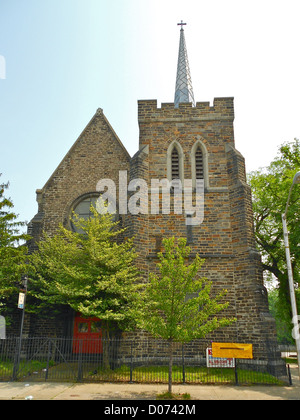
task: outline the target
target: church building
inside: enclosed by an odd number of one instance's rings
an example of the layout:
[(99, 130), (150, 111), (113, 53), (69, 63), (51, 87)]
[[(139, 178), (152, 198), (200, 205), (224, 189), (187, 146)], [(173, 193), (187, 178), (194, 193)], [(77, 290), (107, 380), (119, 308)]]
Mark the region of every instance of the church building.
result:
[[(207, 102), (195, 102), (192, 86), (183, 23), (181, 24), (177, 76), (174, 103), (162, 103), (159, 108), (156, 100), (138, 100), (139, 148), (136, 154), (131, 157), (107, 119), (102, 108), (98, 109), (79, 137), (53, 173), (43, 188), (37, 190), (38, 212), (29, 224), (29, 232), (33, 238), (33, 244), (41, 238), (43, 231), (54, 235), (60, 223), (74, 230), (69, 220), (73, 210), (83, 217), (88, 217), (91, 203), (95, 203), (99, 196), (98, 184), (100, 180), (109, 179), (116, 184), (117, 216), (130, 235), (135, 235), (135, 248), (138, 254), (137, 264), (145, 280), (156, 269), (157, 253), (161, 250), (163, 237), (185, 237), (192, 250), (192, 256), (197, 254), (206, 260), (200, 273), (213, 283), (213, 291), (228, 290), (226, 300), (230, 302), (226, 315), (236, 317), (238, 322), (214, 333), (212, 339), (227, 342), (252, 342), (255, 354), (262, 354), (268, 344), (276, 341), (275, 322), (269, 313), (267, 293), (264, 286), (261, 259), (256, 247), (254, 235), (251, 190), (247, 184), (244, 158), (235, 147), (234, 132), (234, 101), (233, 97), (215, 98), (212, 106)], [(133, 180), (143, 180), (149, 191), (143, 193), (147, 195), (139, 212), (130, 212), (125, 202), (120, 203), (119, 197), (124, 197), (124, 185)], [(184, 205), (179, 212), (175, 200), (177, 184), (174, 180), (184, 185), (185, 180), (190, 180), (190, 188), (194, 205), (199, 185), (202, 192), (201, 211), (197, 220), (191, 210), (185, 211)], [(170, 190), (170, 212), (163, 211), (161, 204), (154, 206), (152, 180), (167, 180), (172, 183)], [(58, 335), (71, 334), (77, 319), (75, 314), (66, 318), (67, 325), (56, 325)], [(32, 320), (29, 329), (32, 336), (45, 335), (45, 328)], [(125, 197), (130, 197), (127, 190)]]

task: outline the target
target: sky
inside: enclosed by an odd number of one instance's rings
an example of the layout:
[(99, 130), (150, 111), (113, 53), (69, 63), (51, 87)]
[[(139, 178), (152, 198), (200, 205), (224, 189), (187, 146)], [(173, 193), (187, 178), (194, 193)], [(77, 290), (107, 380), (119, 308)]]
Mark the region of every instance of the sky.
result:
[(174, 101), (180, 27), (176, 24), (182, 20), (187, 23), (185, 32), (195, 100), (212, 104), (215, 97), (235, 97), (235, 145), (245, 158), (247, 172), (267, 166), (275, 157), (281, 144), (300, 137), (300, 107), (299, 0), (208, 0), (0, 0), (0, 164), (1, 182), (10, 181), (8, 193), (20, 220), (29, 221), (37, 213), (36, 190), (42, 188), (98, 109), (102, 108), (110, 123), (131, 155), (138, 151), (137, 101), (141, 99), (157, 99), (158, 104)]

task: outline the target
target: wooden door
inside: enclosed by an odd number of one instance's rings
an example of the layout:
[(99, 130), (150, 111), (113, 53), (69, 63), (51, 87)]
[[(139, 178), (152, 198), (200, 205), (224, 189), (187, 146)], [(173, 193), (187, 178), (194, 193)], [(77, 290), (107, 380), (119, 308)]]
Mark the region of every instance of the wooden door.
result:
[(94, 354), (98, 354), (103, 352), (102, 345), (102, 339), (101, 320), (98, 318), (86, 318), (82, 317), (78, 312), (75, 317), (74, 325), (73, 340), (73, 353)]

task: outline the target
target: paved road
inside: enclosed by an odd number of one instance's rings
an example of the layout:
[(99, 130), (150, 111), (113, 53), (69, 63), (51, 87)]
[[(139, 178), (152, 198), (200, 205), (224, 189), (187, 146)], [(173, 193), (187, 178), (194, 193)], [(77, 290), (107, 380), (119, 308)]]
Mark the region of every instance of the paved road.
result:
[[(24, 383), (8, 382), (0, 384), (0, 400), (23, 400), (32, 395), (33, 400), (141, 400), (156, 400), (156, 394), (167, 391), (167, 386), (159, 384), (128, 384), (108, 383), (92, 384), (50, 383)], [(295, 365), (291, 369), (293, 380), (293, 387), (283, 386), (230, 386), (218, 385), (214, 386), (208, 385), (174, 385), (173, 390), (176, 393), (189, 393), (192, 400), (300, 400), (300, 382), (297, 375), (298, 371)]]

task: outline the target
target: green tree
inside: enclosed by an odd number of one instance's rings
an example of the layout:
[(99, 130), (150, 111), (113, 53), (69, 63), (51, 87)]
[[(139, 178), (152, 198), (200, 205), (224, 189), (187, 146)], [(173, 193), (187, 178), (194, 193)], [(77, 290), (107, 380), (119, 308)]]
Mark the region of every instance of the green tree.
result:
[(217, 318), (216, 314), (228, 307), (228, 303), (223, 301), (226, 290), (221, 291), (215, 298), (210, 297), (212, 284), (204, 278), (199, 278), (198, 273), (204, 262), (197, 254), (192, 263), (187, 264), (191, 249), (186, 244), (186, 239), (182, 238), (178, 240), (178, 245), (175, 244), (175, 238), (163, 239), (164, 253), (158, 253), (159, 262), (158, 267), (160, 274), (150, 274), (149, 282), (145, 287), (142, 297), (145, 309), (143, 320), (143, 328), (154, 336), (169, 340), (169, 380), (168, 391), (172, 393), (173, 342), (186, 342), (204, 337), (211, 332), (219, 328), (231, 324), (236, 319)]
[(134, 263), (136, 256), (131, 239), (118, 240), (125, 230), (118, 227), (118, 222), (114, 222), (110, 213), (100, 214), (92, 206), (93, 217), (86, 220), (74, 215), (73, 222), (81, 233), (77, 233), (60, 226), (58, 234), (52, 237), (45, 235), (38, 245), (38, 251), (31, 256), (31, 269), (29, 295), (31, 299), (27, 306), (31, 312), (40, 313), (44, 310), (54, 312), (56, 308), (69, 307), (87, 317), (98, 317), (102, 322), (103, 338), (108, 339), (113, 326), (117, 326), (123, 330), (135, 328), (138, 309), (136, 302), (140, 287), (137, 281), (138, 273)]
[[(278, 281), (279, 297), (279, 310), (282, 317), (286, 319), (288, 329), (290, 330), (291, 310), (284, 242), (283, 237), (283, 230), (281, 217), (284, 212), (289, 192), (294, 176), (300, 169), (300, 143), (297, 138), (293, 142), (285, 143), (279, 148), (278, 156), (272, 161), (268, 167), (255, 172), (251, 172), (248, 177), (250, 185), (252, 189), (254, 216), (255, 235), (258, 248), (262, 255), (263, 263), (263, 269), (265, 270), (266, 278), (276, 277)], [(298, 185), (293, 188), (287, 218), (289, 233), (290, 247), (292, 264), (295, 282), (299, 285), (300, 277), (300, 249), (299, 245), (300, 231), (300, 213), (299, 209), (300, 197), (300, 189)]]
[(276, 288), (269, 290), (268, 295), (270, 313), (274, 318), (276, 322), (276, 326), (277, 336), (278, 342), (284, 344), (294, 344), (294, 340), (290, 332), (291, 328), (287, 328), (286, 322), (282, 315), (281, 307), (279, 303), (279, 290)]
[(30, 237), (26, 234), (20, 232), (20, 229), (25, 226), (25, 222), (16, 221), (18, 217), (13, 211), (13, 204), (10, 198), (5, 197), (5, 192), (9, 187), (9, 183), (2, 183), (0, 186), (0, 313), (6, 313), (8, 309), (10, 299), (14, 297), (16, 298), (22, 275), (26, 274), (27, 268), (27, 251), (26, 242)]

